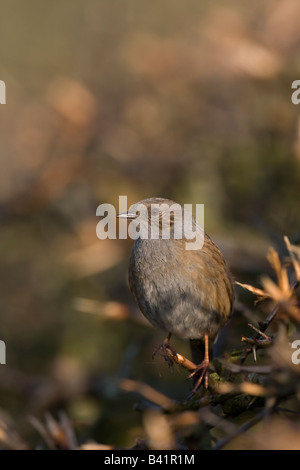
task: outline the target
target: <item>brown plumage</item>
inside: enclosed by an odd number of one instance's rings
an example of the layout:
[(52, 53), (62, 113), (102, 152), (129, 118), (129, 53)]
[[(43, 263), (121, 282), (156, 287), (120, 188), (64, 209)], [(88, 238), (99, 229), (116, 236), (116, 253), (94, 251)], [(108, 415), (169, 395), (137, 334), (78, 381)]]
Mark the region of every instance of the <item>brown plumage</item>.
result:
[[(231, 316), (234, 296), (231, 277), (223, 256), (221, 252), (208, 235), (204, 234), (203, 248), (196, 250), (186, 250), (186, 238), (178, 239), (174, 238), (174, 218), (171, 212), (171, 239), (162, 239), (162, 222), (163, 210), (159, 209), (159, 239), (147, 239), (137, 238), (134, 243), (131, 254), (129, 266), (129, 282), (130, 288), (144, 316), (155, 326), (169, 333), (166, 344), (173, 333), (181, 338), (190, 340), (194, 360), (202, 361), (195, 374), (199, 377), (193, 391), (197, 389), (204, 377), (207, 386), (207, 376), (209, 349), (208, 344), (212, 345), (217, 334)], [(151, 222), (151, 208), (153, 204), (165, 205), (166, 209), (174, 204), (174, 201), (158, 198), (150, 198), (134, 204), (124, 216), (130, 219), (134, 219), (136, 213), (143, 214), (138, 210), (142, 206), (147, 208), (147, 212), (140, 216), (140, 221)], [(193, 218), (193, 227), (202, 231)], [(203, 359), (203, 349), (205, 345), (205, 354)]]

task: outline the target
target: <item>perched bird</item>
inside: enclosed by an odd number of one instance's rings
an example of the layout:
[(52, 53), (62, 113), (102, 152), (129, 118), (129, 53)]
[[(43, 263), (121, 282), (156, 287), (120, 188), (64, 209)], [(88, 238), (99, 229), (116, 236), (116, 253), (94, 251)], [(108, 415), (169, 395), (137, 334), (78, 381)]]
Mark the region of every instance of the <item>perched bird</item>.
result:
[[(170, 344), (170, 338), (173, 333), (181, 338), (190, 340), (193, 361), (198, 364), (197, 368), (191, 375), (196, 379), (192, 393), (196, 391), (202, 382), (208, 387), (208, 374), (209, 358), (213, 343), (219, 331), (231, 316), (234, 298), (233, 285), (230, 274), (221, 251), (197, 223), (190, 213), (192, 228), (202, 241), (199, 245), (199, 249), (187, 249), (190, 239), (183, 230), (182, 237), (177, 237), (176, 224), (185, 214), (185, 209), (178, 204), (179, 210), (173, 212), (170, 210), (176, 202), (161, 198), (149, 198), (133, 204), (126, 213), (117, 216), (128, 219), (138, 224), (129, 264), (129, 285), (142, 313), (154, 326), (166, 331), (168, 335), (160, 348), (166, 352), (166, 348), (170, 348), (172, 352), (176, 353)], [(169, 220), (169, 228), (165, 233), (166, 221)], [(151, 235), (156, 234), (155, 238)]]

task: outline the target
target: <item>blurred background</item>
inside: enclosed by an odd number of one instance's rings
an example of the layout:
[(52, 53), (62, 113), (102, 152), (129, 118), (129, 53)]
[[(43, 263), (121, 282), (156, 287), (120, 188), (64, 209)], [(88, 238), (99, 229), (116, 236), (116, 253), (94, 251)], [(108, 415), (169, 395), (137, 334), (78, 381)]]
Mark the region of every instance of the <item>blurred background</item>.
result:
[[(185, 372), (175, 367), (173, 374), (162, 358), (151, 359), (152, 350), (163, 340), (163, 333), (155, 330), (144, 321), (133, 301), (127, 286), (127, 270), (132, 240), (99, 240), (96, 236), (96, 207), (103, 202), (118, 205), (119, 195), (127, 195), (129, 204), (151, 196), (166, 197), (181, 203), (205, 203), (205, 229), (221, 247), (237, 281), (260, 285), (260, 276), (270, 270), (265, 255), (270, 244), (284, 255), (283, 235), (288, 235), (292, 243), (299, 244), (300, 132), (299, 108), (291, 102), (291, 83), (300, 77), (300, 4), (298, 0), (231, 1), (165, 0), (151, 3), (147, 0), (72, 0), (45, 2), (17, 0), (0, 4), (0, 79), (6, 83), (6, 105), (0, 105), (0, 316), (0, 339), (6, 342), (6, 365), (0, 366), (0, 416), (6, 423), (11, 422), (28, 444), (35, 446), (39, 438), (28, 416), (43, 420), (46, 411), (55, 415), (62, 409), (71, 419), (80, 442), (89, 439), (128, 447), (145, 434), (141, 415), (133, 409), (137, 397), (121, 391), (118, 385), (120, 378), (139, 379), (176, 400), (185, 397), (191, 388)], [(228, 340), (232, 347), (240, 347), (240, 331), (247, 322), (242, 316), (235, 319), (236, 329), (230, 329)], [(247, 302), (252, 309), (253, 299), (237, 287), (238, 302)], [(174, 338), (174, 347), (189, 356), (188, 345)]]

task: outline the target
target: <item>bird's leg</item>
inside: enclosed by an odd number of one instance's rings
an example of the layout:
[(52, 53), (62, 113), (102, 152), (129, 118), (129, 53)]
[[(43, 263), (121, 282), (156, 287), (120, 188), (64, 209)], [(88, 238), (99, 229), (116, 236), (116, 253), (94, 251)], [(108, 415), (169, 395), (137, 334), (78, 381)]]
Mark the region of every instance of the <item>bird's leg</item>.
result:
[(175, 350), (171, 345), (170, 343), (170, 339), (172, 335), (172, 333), (170, 332), (161, 345), (154, 349), (153, 353), (152, 354), (152, 360), (160, 349), (161, 350), (164, 358), (170, 367), (173, 366), (173, 361), (168, 353), (168, 349), (170, 350), (175, 357), (177, 357), (177, 354)]
[(208, 379), (209, 357), (209, 339), (207, 333), (205, 336), (205, 354), (204, 359), (190, 375), (189, 378), (200, 375), (196, 382), (192, 390), (191, 395), (194, 395), (200, 386), (204, 378), (204, 385), (207, 390), (208, 386)]

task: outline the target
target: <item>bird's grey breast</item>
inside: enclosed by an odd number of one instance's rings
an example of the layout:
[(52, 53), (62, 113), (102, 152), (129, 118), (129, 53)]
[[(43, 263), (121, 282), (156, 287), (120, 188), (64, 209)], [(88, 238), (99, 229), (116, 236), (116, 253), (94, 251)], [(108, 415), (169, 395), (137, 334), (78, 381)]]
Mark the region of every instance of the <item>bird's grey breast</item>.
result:
[[(179, 278), (175, 267), (176, 261), (174, 258), (170, 245), (170, 240), (145, 240), (137, 239), (134, 244), (131, 255), (129, 270), (129, 284), (142, 312), (151, 323), (160, 328), (164, 329), (168, 329), (163, 320), (168, 311), (173, 311), (175, 300), (174, 292), (179, 282)], [(172, 271), (172, 276), (167, 275)]]

